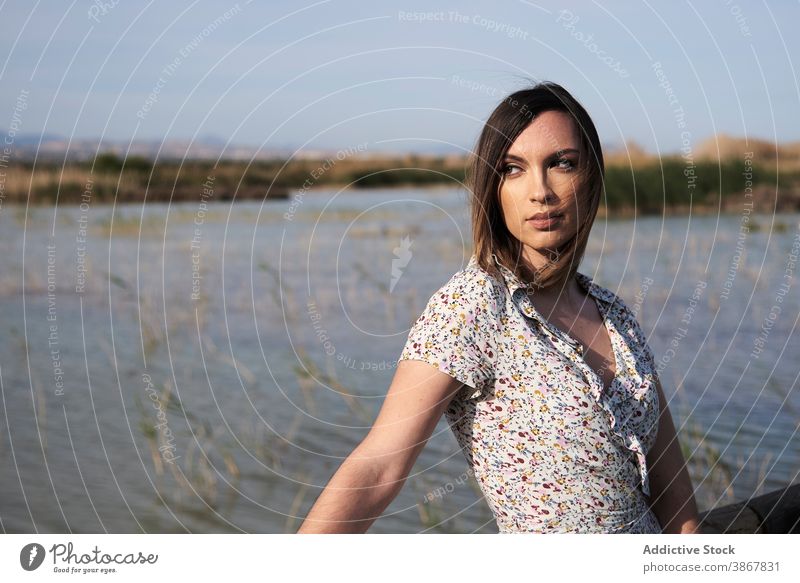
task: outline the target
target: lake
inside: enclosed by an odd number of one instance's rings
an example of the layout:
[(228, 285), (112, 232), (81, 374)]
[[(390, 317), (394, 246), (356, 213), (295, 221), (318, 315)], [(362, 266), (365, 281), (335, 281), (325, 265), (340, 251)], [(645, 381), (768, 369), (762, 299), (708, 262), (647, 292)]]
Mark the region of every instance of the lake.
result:
[[(458, 188), (365, 190), (356, 192), (314, 191), (284, 201), (27, 208), (5, 205), (0, 208), (0, 384), (3, 412), (0, 421), (0, 517), (4, 532), (294, 532), (327, 480), (369, 429), (390, 381), (409, 329), (431, 295), (470, 260), (471, 246), (466, 193)], [(800, 245), (800, 215), (734, 216), (643, 217), (633, 220), (597, 219), (581, 270), (622, 297), (635, 310), (652, 346), (702, 510), (796, 483), (800, 466), (800, 393), (797, 389), (800, 305), (795, 263)], [(497, 532), (493, 517), (468, 473), (465, 460), (443, 418), (402, 490), (369, 532)]]

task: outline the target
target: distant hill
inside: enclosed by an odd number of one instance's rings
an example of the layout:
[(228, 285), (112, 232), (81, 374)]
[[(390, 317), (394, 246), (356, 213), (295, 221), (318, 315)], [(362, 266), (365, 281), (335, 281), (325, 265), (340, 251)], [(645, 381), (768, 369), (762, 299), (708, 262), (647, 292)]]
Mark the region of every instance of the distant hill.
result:
[(738, 159), (743, 159), (743, 152), (754, 152), (753, 159), (763, 164), (779, 161), (781, 166), (790, 169), (800, 168), (800, 141), (777, 144), (769, 141), (751, 138), (747, 139), (735, 137), (724, 134), (719, 134), (714, 138), (710, 138), (701, 142), (695, 150), (695, 156), (699, 159), (721, 160)]
[[(130, 155), (152, 159), (179, 160), (209, 160), (219, 158), (225, 160), (272, 160), (293, 157), (299, 159), (323, 159), (337, 156), (338, 149), (306, 148), (297, 153), (297, 147), (290, 145), (274, 145), (262, 147), (242, 144), (226, 144), (225, 138), (214, 135), (202, 135), (192, 142), (187, 139), (151, 140), (139, 140), (132, 142), (105, 140), (101, 145), (97, 139), (76, 138), (70, 142), (67, 137), (54, 134), (17, 134), (14, 139), (11, 158), (19, 160), (32, 160), (35, 156), (41, 161), (63, 160), (68, 151), (68, 159), (74, 161), (92, 160), (98, 153), (112, 153), (122, 157), (127, 150)], [(779, 160), (782, 168), (788, 170), (800, 169), (800, 141), (777, 144), (764, 140), (718, 134), (695, 144), (693, 153), (696, 160), (742, 160), (744, 151), (754, 151), (754, 162), (769, 165)], [(656, 161), (658, 153), (663, 158), (680, 156), (679, 152), (649, 152), (635, 142), (602, 144), (606, 164), (610, 166), (631, 164), (637, 166)], [(465, 158), (465, 153), (448, 144), (432, 144), (418, 151), (390, 151), (370, 149), (357, 153), (355, 157), (366, 159), (389, 159), (412, 155)]]
[[(76, 162), (91, 160), (98, 154), (110, 153), (119, 156), (125, 155), (164, 160), (231, 160), (236, 161), (285, 159), (292, 157), (296, 159), (323, 159), (337, 156), (341, 150), (326, 148), (305, 148), (299, 151), (292, 145), (255, 145), (231, 143), (226, 145), (225, 139), (214, 135), (199, 136), (194, 142), (188, 139), (148, 140), (136, 140), (131, 143), (105, 139), (101, 145), (98, 139), (75, 138), (71, 142), (67, 137), (54, 134), (19, 134), (14, 137), (12, 148), (12, 158), (23, 161), (37, 159), (45, 161), (59, 161), (65, 159)], [(382, 159), (395, 158), (405, 155), (405, 151), (367, 149), (357, 155), (364, 159)], [(433, 144), (418, 153), (428, 155), (446, 156), (460, 153), (448, 144)], [(7, 135), (7, 131), (0, 134)]]
[[(778, 161), (782, 170), (800, 170), (800, 141), (776, 144), (769, 141), (751, 138), (747, 139), (721, 134), (717, 134), (694, 145), (692, 153), (695, 161), (739, 161), (743, 164), (744, 152), (753, 152), (753, 162), (766, 166), (775, 165)], [(657, 154), (649, 152), (633, 141), (628, 141), (625, 145), (619, 146), (604, 147), (605, 163), (610, 166), (629, 165), (638, 166), (656, 161)], [(680, 157), (680, 152), (660, 152), (661, 158)]]

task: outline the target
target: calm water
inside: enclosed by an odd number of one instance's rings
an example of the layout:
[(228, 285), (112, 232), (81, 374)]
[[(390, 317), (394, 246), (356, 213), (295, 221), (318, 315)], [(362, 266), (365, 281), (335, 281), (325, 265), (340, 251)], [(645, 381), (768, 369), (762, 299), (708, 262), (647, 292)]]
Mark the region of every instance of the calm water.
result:
[[(365, 434), (381, 403), (409, 327), (433, 292), (468, 261), (471, 251), (465, 193), (456, 189), (311, 192), (298, 202), (189, 204), (160, 204), (28, 209), (3, 205), (0, 214), (0, 375), (3, 411), (0, 417), (0, 520), (4, 532), (293, 532), (337, 466)], [(754, 218), (760, 229), (740, 232), (741, 215), (718, 217), (647, 218), (628, 221), (597, 221), (582, 271), (619, 294), (638, 313), (653, 348), (703, 510), (797, 482), (800, 465), (800, 392), (797, 388), (799, 289), (791, 253), (800, 249), (799, 215)], [(465, 461), (443, 419), (397, 498), (371, 532), (496, 531), (492, 515), (465, 472)], [(393, 275), (392, 264), (397, 247), (411, 260)]]

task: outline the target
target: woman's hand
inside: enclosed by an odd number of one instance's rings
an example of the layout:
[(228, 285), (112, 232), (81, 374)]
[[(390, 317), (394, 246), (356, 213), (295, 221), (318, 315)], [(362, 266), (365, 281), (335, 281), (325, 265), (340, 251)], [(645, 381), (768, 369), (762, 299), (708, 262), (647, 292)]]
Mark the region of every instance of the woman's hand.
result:
[(681, 527), (680, 534), (701, 534), (699, 520), (693, 519), (685, 522)]

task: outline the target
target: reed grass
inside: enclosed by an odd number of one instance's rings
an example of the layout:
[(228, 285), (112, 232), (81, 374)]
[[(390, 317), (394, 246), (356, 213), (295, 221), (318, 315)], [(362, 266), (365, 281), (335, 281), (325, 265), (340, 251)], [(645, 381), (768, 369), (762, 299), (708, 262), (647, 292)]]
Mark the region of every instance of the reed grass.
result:
[[(165, 445), (156, 427), (155, 416), (145, 410), (138, 395), (135, 396), (136, 406), (140, 413), (139, 422), (139, 430), (148, 443), (154, 468), (159, 476), (164, 475), (164, 467), (168, 468), (179, 489), (172, 491), (179, 503), (183, 494), (199, 497), (210, 509), (216, 509), (219, 505), (219, 487), (224, 467), (225, 481), (231, 485), (234, 493), (241, 477), (241, 472), (230, 445), (223, 438), (224, 427), (194, 414), (182, 403), (173, 394), (170, 380), (166, 380), (159, 396), (159, 404), (173, 416), (168, 415), (168, 424), (177, 442), (184, 446), (180, 453), (181, 461), (176, 460), (172, 463), (164, 463), (157, 447)], [(181, 420), (187, 425), (187, 430), (178, 432), (176, 418)], [(177, 439), (182, 435), (184, 440)]]

